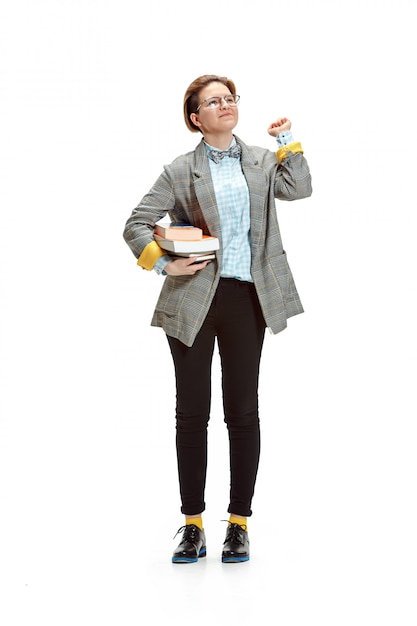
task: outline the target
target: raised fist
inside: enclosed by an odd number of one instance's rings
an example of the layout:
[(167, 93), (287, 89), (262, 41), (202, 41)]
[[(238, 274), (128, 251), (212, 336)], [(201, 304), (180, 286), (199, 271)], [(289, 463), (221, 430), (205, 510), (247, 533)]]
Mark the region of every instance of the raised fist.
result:
[(268, 132), (271, 136), (276, 137), (282, 132), (291, 130), (291, 123), (289, 119), (284, 117), (281, 117), (274, 121), (268, 128)]

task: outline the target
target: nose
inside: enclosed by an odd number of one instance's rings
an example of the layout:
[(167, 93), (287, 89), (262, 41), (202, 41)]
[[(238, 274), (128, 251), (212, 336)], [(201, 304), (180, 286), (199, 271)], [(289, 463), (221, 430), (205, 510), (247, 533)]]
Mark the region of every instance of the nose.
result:
[(228, 96), (223, 96), (225, 97), (221, 97), (220, 102), (221, 109), (222, 108), (230, 108), (230, 105), (227, 103), (226, 98)]

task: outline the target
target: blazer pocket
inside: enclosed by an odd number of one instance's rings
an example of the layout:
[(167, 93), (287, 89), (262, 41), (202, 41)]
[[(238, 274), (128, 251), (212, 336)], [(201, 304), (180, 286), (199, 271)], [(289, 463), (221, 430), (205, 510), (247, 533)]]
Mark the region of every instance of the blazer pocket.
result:
[(284, 303), (290, 291), (290, 284), (292, 280), (292, 276), (291, 271), (288, 264), (287, 257), (285, 251), (279, 255), (273, 256), (268, 258), (268, 262), (272, 271), (272, 273), (281, 293)]

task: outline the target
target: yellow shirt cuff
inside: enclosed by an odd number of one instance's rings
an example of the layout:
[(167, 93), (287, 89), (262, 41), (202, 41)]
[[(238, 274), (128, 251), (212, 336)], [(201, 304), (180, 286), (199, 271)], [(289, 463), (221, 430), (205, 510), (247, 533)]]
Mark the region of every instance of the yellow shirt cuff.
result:
[(152, 241), (145, 247), (140, 256), (137, 262), (139, 266), (146, 270), (152, 270), (157, 260), (166, 253), (161, 248), (156, 241)]
[(276, 153), (276, 156), (279, 163), (280, 163), (287, 157), (289, 153), (294, 154), (298, 153), (299, 152), (303, 153), (303, 150), (300, 142), (294, 142), (280, 148)]

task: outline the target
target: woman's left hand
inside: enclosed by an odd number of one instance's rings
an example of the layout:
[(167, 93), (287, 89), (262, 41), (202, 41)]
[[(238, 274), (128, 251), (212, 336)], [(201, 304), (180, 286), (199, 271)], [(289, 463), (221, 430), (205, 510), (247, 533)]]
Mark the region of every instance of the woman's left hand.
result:
[(268, 134), (276, 138), (281, 132), (288, 131), (291, 129), (291, 123), (289, 119), (284, 117), (281, 117), (274, 121), (268, 128)]

